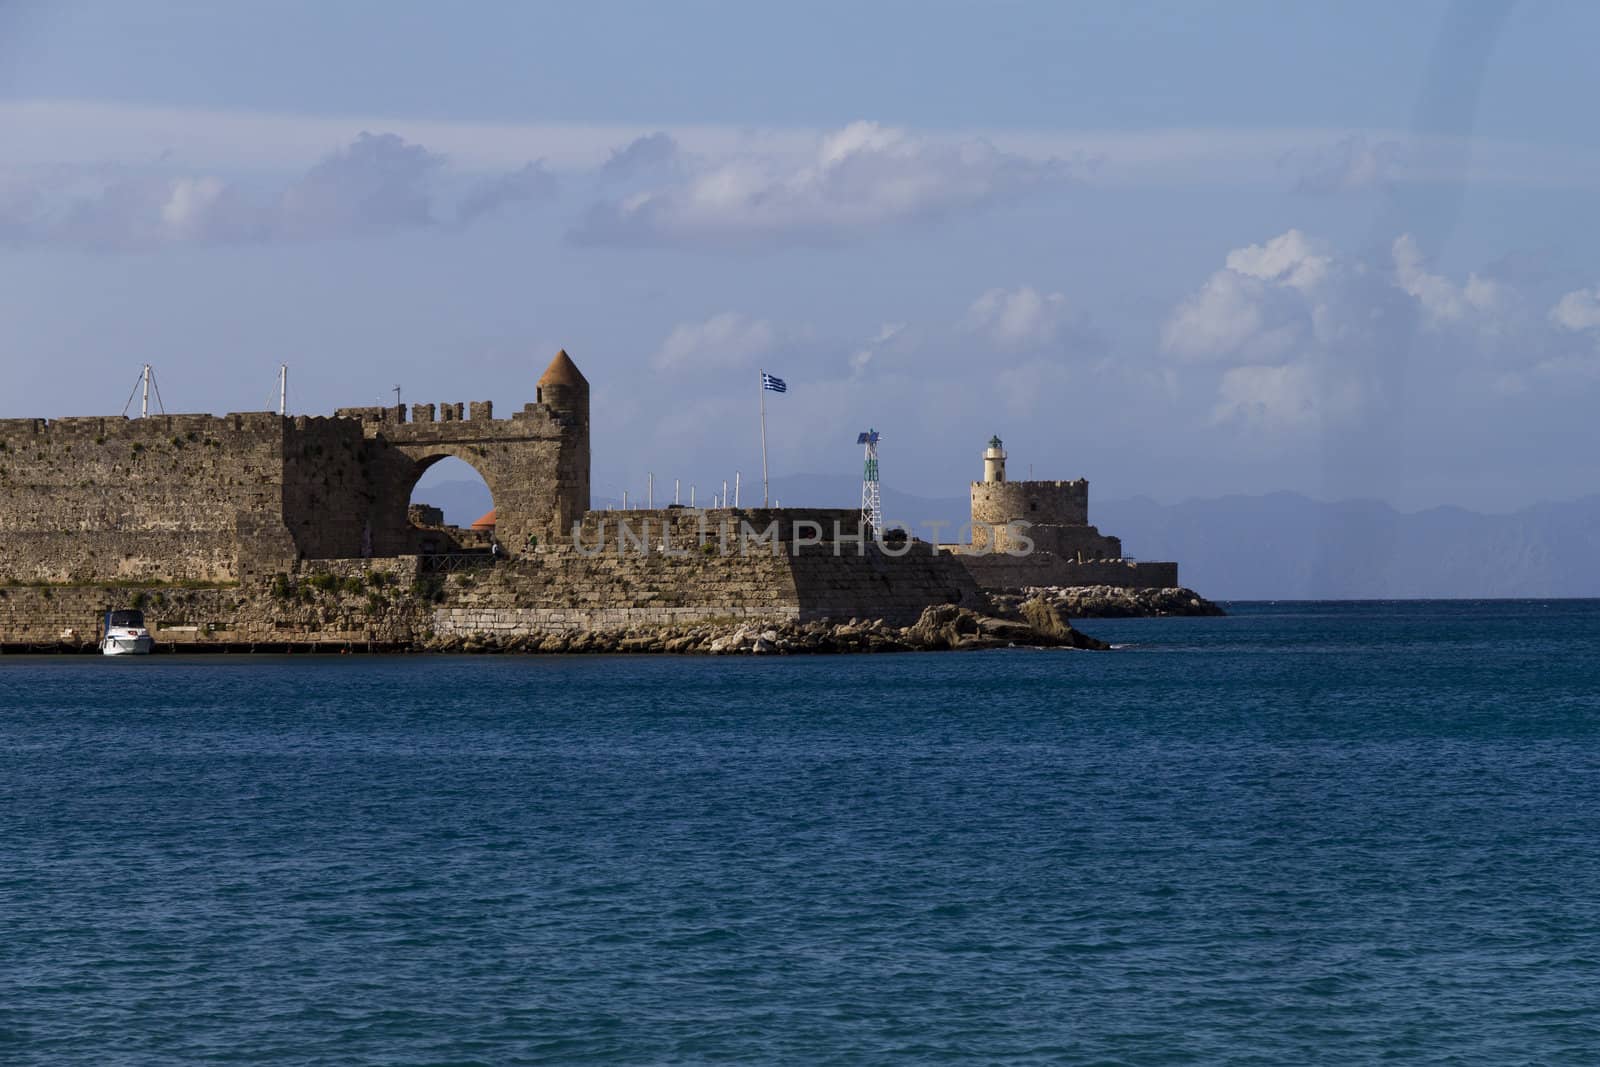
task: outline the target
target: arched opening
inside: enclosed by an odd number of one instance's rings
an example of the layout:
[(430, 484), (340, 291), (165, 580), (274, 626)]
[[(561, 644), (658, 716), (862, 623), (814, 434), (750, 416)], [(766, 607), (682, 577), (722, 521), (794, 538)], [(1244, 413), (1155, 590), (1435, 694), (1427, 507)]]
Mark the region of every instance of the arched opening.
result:
[(482, 475), (471, 464), (452, 456), (438, 456), (421, 461), (424, 469), (414, 484), (408, 504), (408, 519), (415, 532), (418, 551), (425, 555), (490, 552), (495, 539), (495, 505), (491, 490)]

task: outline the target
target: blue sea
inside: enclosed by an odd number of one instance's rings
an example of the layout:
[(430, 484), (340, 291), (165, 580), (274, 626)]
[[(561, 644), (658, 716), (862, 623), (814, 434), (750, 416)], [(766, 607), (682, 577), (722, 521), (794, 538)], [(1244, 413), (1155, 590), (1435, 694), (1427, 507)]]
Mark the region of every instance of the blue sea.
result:
[(1600, 601), (1235, 604), (1229, 618), (1083, 621), (1082, 629), (1120, 644), (1115, 653), (1029, 651), (800, 658), (542, 657), (8, 657), (0, 661), (0, 1064), (1046, 1063), (1057, 1064), (1600, 1063)]

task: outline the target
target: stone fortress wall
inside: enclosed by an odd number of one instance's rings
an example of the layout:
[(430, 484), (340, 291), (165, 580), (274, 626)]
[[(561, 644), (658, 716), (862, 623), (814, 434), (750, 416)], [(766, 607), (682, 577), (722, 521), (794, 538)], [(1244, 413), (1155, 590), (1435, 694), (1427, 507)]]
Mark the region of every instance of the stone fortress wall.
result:
[[(589, 513), (583, 539), (545, 543), (507, 563), (432, 575), (423, 556), (304, 561), (294, 574), (222, 588), (0, 586), (0, 645), (29, 646), (92, 644), (102, 611), (123, 607), (142, 607), (160, 645), (179, 648), (341, 646), (399, 648), (447, 637), (548, 635), (574, 631), (672, 625), (704, 620), (785, 621), (880, 619), (907, 626), (931, 603), (983, 608), (986, 597), (960, 562), (924, 542), (909, 542), (901, 552), (858, 539), (856, 511), (809, 509), (781, 515), (759, 509)], [(627, 519), (632, 536), (615, 536), (621, 518)], [(597, 535), (608, 526), (603, 548)]]
[(333, 417), (283, 417), (269, 413), (0, 420), (0, 582), (233, 582), (292, 571), (304, 560), (393, 556), (417, 553), (422, 533), (408, 517), (411, 490), (426, 469), (448, 455), (463, 459), (481, 472), (496, 500), (502, 543), (511, 556), (541, 538), (553, 538), (584, 514), (589, 499), (588, 385), (541, 385), (541, 398), (506, 419), (494, 419), (489, 402), (472, 403), (472, 418), (432, 418), (432, 405), (417, 405), (422, 418), (408, 423), (401, 408), (343, 409)]
[(256, 413), (227, 415), (168, 415), (137, 418), (0, 419), (0, 582), (75, 582), (160, 579), (210, 581), (237, 581), (254, 562), (272, 570), (292, 565), (297, 551), (283, 520), (285, 493), (285, 421), (274, 415)]
[(579, 537), (539, 547), (508, 566), (495, 568), (487, 581), (435, 610), (434, 629), (439, 636), (485, 632), (506, 636), (678, 624), (709, 618), (787, 621), (881, 619), (895, 625), (910, 625), (929, 604), (953, 603), (978, 609), (986, 599), (968, 572), (950, 556), (921, 541), (889, 549), (861, 536), (858, 511), (827, 509), (682, 509), (591, 512), (582, 521)]
[[(0, 420), (0, 646), (92, 642), (101, 612), (114, 607), (144, 606), (160, 642), (193, 646), (358, 645), (402, 648), (452, 634), (530, 635), (719, 619), (881, 619), (903, 626), (937, 603), (981, 607), (987, 590), (1045, 584), (1176, 585), (1176, 565), (1125, 562), (1118, 542), (1087, 525), (1087, 482), (1004, 482), (1003, 475), (973, 486), (973, 516), (980, 531), (1022, 519), (1039, 550), (1027, 558), (1006, 554), (1008, 533), (955, 554), (917, 540), (884, 544), (862, 539), (858, 511), (784, 508), (590, 511), (589, 384), (563, 351), (540, 379), (535, 401), (501, 419), (488, 401), (340, 409), (330, 418), (268, 413)], [(496, 504), (494, 533), (451, 531), (409, 503), (419, 477), (446, 455), (462, 459), (482, 474)], [(478, 549), (458, 574), (425, 553)], [(492, 535), (499, 559), (482, 554)]]

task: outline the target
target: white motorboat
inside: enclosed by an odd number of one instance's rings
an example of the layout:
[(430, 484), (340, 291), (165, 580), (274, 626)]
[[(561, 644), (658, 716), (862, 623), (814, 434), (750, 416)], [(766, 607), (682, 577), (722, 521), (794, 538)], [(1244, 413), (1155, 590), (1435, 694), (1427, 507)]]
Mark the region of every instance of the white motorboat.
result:
[(132, 609), (108, 610), (104, 616), (100, 649), (104, 655), (149, 654), (153, 648), (153, 639), (147, 627), (142, 611)]

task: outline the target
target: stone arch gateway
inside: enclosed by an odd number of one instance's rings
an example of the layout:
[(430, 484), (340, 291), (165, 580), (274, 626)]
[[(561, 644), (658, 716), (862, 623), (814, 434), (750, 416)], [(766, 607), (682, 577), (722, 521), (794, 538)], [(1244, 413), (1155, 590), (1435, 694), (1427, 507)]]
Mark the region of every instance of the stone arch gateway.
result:
[(509, 555), (519, 555), (537, 542), (561, 535), (582, 518), (589, 505), (589, 421), (588, 384), (563, 350), (541, 377), (537, 400), (505, 419), (495, 419), (490, 401), (461, 404), (413, 404), (408, 413), (400, 408), (341, 409), (336, 415), (360, 420), (369, 458), (371, 505), (363, 550), (377, 556), (410, 554), (416, 551), (416, 532), (406, 515), (412, 490), (427, 467), (449, 455), (475, 468), (490, 490), (497, 513), (497, 538)]

